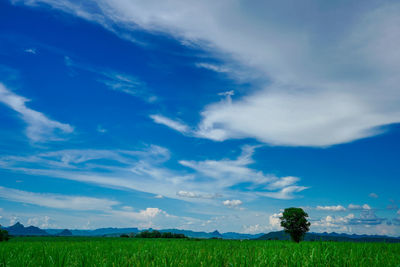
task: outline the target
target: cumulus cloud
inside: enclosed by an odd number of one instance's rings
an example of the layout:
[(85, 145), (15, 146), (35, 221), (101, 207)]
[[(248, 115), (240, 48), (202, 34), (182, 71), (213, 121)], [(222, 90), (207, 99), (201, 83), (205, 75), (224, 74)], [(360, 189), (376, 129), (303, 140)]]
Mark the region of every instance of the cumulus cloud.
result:
[(367, 204), (365, 204), (361, 206), (362, 205), (349, 204), (348, 207), (348, 209), (353, 210), (371, 210), (371, 207)]
[(239, 206), (243, 204), (244, 203), (240, 200), (226, 200), (222, 202), (224, 206), (231, 207), (229, 208), (234, 208)]
[(266, 225), (256, 224), (254, 225), (244, 225), (243, 228), (243, 232), (246, 233), (252, 234), (265, 232), (269, 230), (270, 228), (270, 227)]
[(283, 215), (282, 213), (275, 213), (269, 216), (269, 223), (272, 228), (278, 230), (276, 229), (281, 229), (280, 221), (281, 223), (280, 217), (284, 216)]
[(0, 186), (0, 198), (10, 201), (36, 205), (49, 208), (63, 209), (74, 210), (105, 210), (110, 209), (114, 206), (120, 203), (112, 200), (97, 198), (81, 196), (71, 196), (55, 194), (40, 193), (36, 193), (9, 188)]
[(383, 229), (388, 226), (388, 222), (387, 218), (383, 218), (379, 217), (371, 210), (363, 210), (358, 217), (355, 214), (351, 213), (345, 216), (334, 216), (330, 215), (321, 218), (317, 220), (312, 220), (311, 225), (312, 229), (317, 229), (320, 231), (333, 231), (331, 230), (342, 232), (358, 232), (364, 234), (368, 231), (372, 231), (372, 233), (378, 233), (384, 234), (389, 229)]
[(346, 208), (340, 205), (336, 205), (338, 206), (317, 206), (316, 208), (317, 210), (330, 211), (345, 211), (346, 209)]
[(108, 216), (112, 221), (112, 218), (117, 218), (120, 220), (124, 220), (130, 223), (130, 224), (134, 223), (140, 228), (153, 228), (157, 229), (164, 228), (180, 228), (184, 227), (186, 228), (192, 224), (199, 225), (202, 221), (194, 218), (182, 216), (176, 216), (168, 213), (162, 209), (153, 207), (148, 208), (137, 211), (113, 210), (108, 212)]
[(349, 228), (343, 226), (348, 225), (351, 220), (355, 218), (355, 214), (349, 214), (345, 216), (333, 216), (329, 215), (325, 217), (324, 217), (317, 221), (311, 222), (311, 226), (314, 227), (320, 227), (325, 229), (329, 228), (330, 229), (340, 228), (345, 231)]
[(56, 141), (62, 140), (59, 134), (67, 134), (73, 132), (73, 127), (68, 124), (61, 123), (57, 121), (49, 119), (47, 116), (42, 113), (32, 109), (25, 104), (30, 101), (23, 97), (16, 94), (10, 90), (0, 83), (0, 103), (4, 104), (18, 113), (23, 121), (27, 124), (26, 133), (27, 137), (33, 142), (37, 142)]
[(27, 225), (31, 226), (35, 226), (41, 228), (58, 228), (56, 224), (51, 223), (51, 217), (47, 216), (34, 216), (36, 217), (32, 217), (27, 220)]

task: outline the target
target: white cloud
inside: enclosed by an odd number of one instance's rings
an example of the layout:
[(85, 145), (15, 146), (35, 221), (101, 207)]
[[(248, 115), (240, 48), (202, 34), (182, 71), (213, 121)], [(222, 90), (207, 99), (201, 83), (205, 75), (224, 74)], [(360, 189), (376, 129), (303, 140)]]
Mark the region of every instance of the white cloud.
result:
[(197, 68), (202, 68), (210, 70), (216, 72), (224, 73), (232, 71), (230, 69), (226, 67), (213, 64), (209, 63), (201, 62), (195, 64)]
[(287, 187), (296, 183), (300, 180), (298, 177), (288, 176), (287, 177), (283, 177), (278, 180), (275, 181), (271, 183), (267, 186), (268, 189), (273, 190), (282, 188)]
[(157, 97), (148, 93), (148, 90), (145, 83), (141, 81), (137, 78), (130, 75), (112, 72), (102, 72), (103, 77), (97, 81), (101, 82), (113, 90), (121, 92), (134, 96), (139, 97), (148, 102), (155, 102), (157, 99)]
[(253, 234), (266, 232), (270, 230), (270, 227), (266, 225), (256, 224), (254, 225), (244, 225), (243, 227), (243, 231), (244, 233)]
[[(348, 142), (381, 133), (380, 126), (400, 121), (398, 85), (400, 81), (400, 58), (397, 45), (400, 41), (399, 18), (400, 5), (397, 1), (374, 4), (367, 0), (362, 6), (349, 6), (344, 2), (335, 2), (333, 9), (324, 2), (315, 2), (307, 5), (260, 1), (250, 4), (227, 1), (184, 1), (172, 0), (164, 3), (154, 0), (143, 1), (107, 0), (89, 1), (82, 5), (65, 0), (19, 1), (31, 5), (44, 2), (53, 7), (97, 23), (125, 38), (131, 30), (139, 28), (152, 32), (163, 32), (171, 35), (188, 45), (195, 44), (228, 62), (234, 61), (268, 78), (269, 83), (260, 90), (230, 103), (222, 102), (207, 106), (202, 113), (202, 119), (198, 126), (199, 135), (214, 140), (251, 137), (270, 144), (296, 146), (326, 146)], [(310, 15), (310, 10), (315, 10), (319, 15)], [(206, 66), (210, 69), (219, 70), (216, 66)]]
[(272, 198), (281, 199), (292, 199), (296, 197), (294, 194), (294, 193), (304, 191), (302, 190), (308, 189), (308, 187), (302, 186), (289, 186), (284, 188), (283, 187), (280, 191), (274, 192), (268, 192), (258, 193), (259, 195), (268, 197)]
[(378, 198), (378, 195), (377, 194), (372, 192), (372, 193), (369, 194), (369, 197), (374, 198)]
[(97, 132), (102, 133), (102, 134), (107, 132), (107, 129), (104, 128), (100, 125), (98, 125), (97, 128)]
[(16, 216), (11, 216), (9, 219), (10, 223), (9, 221), (10, 225), (14, 225), (17, 221), (18, 223), (19, 218)]
[[(215, 179), (211, 183), (210, 188), (227, 188), (240, 183), (250, 183), (249, 188), (254, 190), (263, 196), (280, 199), (289, 199), (294, 198), (293, 193), (305, 190), (307, 187), (292, 185), (301, 179), (294, 177), (287, 177), (279, 178), (274, 175), (267, 175), (260, 171), (249, 168), (248, 166), (254, 162), (252, 158), (256, 146), (243, 146), (241, 155), (237, 159), (233, 160), (228, 159), (218, 160), (192, 161), (181, 160), (179, 163), (184, 166), (188, 167), (207, 177)], [(271, 190), (282, 189), (277, 192), (265, 192), (265, 189)], [(263, 187), (263, 190), (255, 190), (259, 187)]]
[(159, 199), (163, 199), (164, 197), (164, 196), (159, 194), (155, 196), (154, 197), (154, 198)]
[(53, 220), (48, 216), (36, 216), (28, 219), (27, 224), (29, 226), (35, 226), (43, 229), (50, 228), (58, 228), (58, 226), (50, 222)]
[(192, 161), (181, 160), (179, 163), (184, 166), (188, 167), (195, 170), (200, 173), (208, 177), (214, 178), (223, 186), (227, 186), (235, 184), (241, 182), (252, 182), (258, 184), (262, 184), (273, 181), (277, 179), (275, 176), (263, 174), (261, 171), (257, 171), (247, 167), (247, 165), (253, 163), (252, 156), (254, 152), (255, 147), (250, 146), (246, 146), (242, 148), (242, 153), (237, 159), (233, 160), (228, 159), (218, 160)]
[(371, 210), (371, 207), (367, 204), (365, 204), (361, 207), (366, 210)]
[(273, 229), (277, 230), (282, 228), (280, 224), (281, 223), (280, 216), (281, 218), (283, 214), (281, 213), (275, 213), (269, 216), (269, 223), (272, 228)]
[(190, 198), (207, 199), (213, 199), (221, 197), (221, 195), (217, 194), (203, 194), (192, 192), (180, 190), (175, 194), (180, 197)]
[(362, 205), (349, 204), (348, 207), (348, 209), (353, 210), (371, 210), (371, 207), (367, 204), (365, 204), (361, 206)]
[(109, 212), (113, 215), (115, 215), (120, 217), (124, 217), (135, 220), (144, 221), (154, 218), (160, 214), (168, 215), (166, 212), (158, 208), (146, 208), (146, 209), (136, 212), (129, 210), (113, 210)]
[(36, 205), (44, 207), (60, 209), (77, 210), (104, 210), (111, 209), (112, 206), (119, 204), (119, 202), (111, 200), (98, 198), (79, 196), (71, 196), (55, 194), (40, 193), (36, 193), (19, 190), (0, 186), (0, 198), (10, 201)]
[(145, 209), (137, 211), (111, 210), (107, 216), (112, 220), (114, 219), (123, 220), (129, 223), (130, 226), (133, 222), (140, 228), (155, 228), (153, 229), (178, 228), (187, 227), (193, 224), (199, 225), (202, 221), (194, 218), (188, 217), (183, 217), (172, 215), (161, 209), (153, 207), (150, 207)]
[(299, 89), (295, 92), (287, 93), (277, 87), (274, 92), (261, 92), (247, 97), (239, 101), (230, 103), (225, 101), (209, 106), (202, 112), (202, 120), (198, 127), (197, 135), (217, 141), (222, 141), (233, 138), (241, 138), (252, 137), (266, 143), (277, 145), (304, 146), (326, 146), (343, 143), (377, 134), (378, 132), (374, 127), (379, 125), (379, 123), (386, 124), (394, 122), (394, 117), (380, 116), (368, 110), (369, 106), (353, 96), (340, 93), (315, 92), (307, 95)]
[(154, 122), (164, 125), (177, 131), (185, 134), (190, 132), (190, 130), (188, 126), (182, 123), (175, 120), (170, 119), (166, 117), (159, 115), (154, 114), (149, 116), (151, 117), (149, 118), (153, 119)]
[(42, 113), (41, 113), (26, 106), (26, 104), (29, 100), (21, 96), (20, 96), (9, 90), (2, 84), (0, 82), (0, 102), (4, 104), (18, 113), (27, 125), (26, 132), (27, 137), (33, 142), (57, 141), (63, 139), (58, 135), (61, 133), (73, 133), (73, 127), (68, 124), (61, 123), (57, 121), (50, 119)]
[(37, 52), (35, 48), (28, 48), (24, 50), (24, 52), (32, 54), (37, 54)]
[(77, 62), (66, 55), (64, 58), (65, 64), (67, 66), (74, 69), (89, 72), (95, 75), (97, 81), (103, 84), (112, 90), (121, 92), (133, 96), (138, 97), (147, 102), (151, 103), (156, 101), (157, 97), (151, 94), (145, 82), (142, 81), (137, 77), (123, 73), (117, 72), (113, 70), (100, 69), (83, 63)]
[[(166, 168), (163, 164), (171, 158), (168, 150), (158, 146), (152, 145), (136, 151), (126, 150), (107, 150), (85, 149), (51, 151), (27, 156), (0, 156), (0, 168), (27, 175), (38, 175), (93, 184), (105, 187), (123, 190), (136, 190), (170, 198), (185, 198), (186, 201), (207, 202), (223, 196), (227, 199), (239, 198), (247, 201), (261, 196), (282, 199), (289, 199), (295, 197), (294, 193), (302, 191), (307, 187), (291, 185), (299, 179), (284, 177), (282, 183), (279, 177), (272, 175), (265, 174), (248, 166), (254, 162), (252, 158), (255, 147), (248, 146), (242, 147), (242, 153), (235, 159), (231, 159), (196, 161), (179, 161), (180, 164), (190, 168), (192, 172), (182, 169), (177, 170)], [(232, 189), (235, 185), (246, 183), (247, 187), (245, 191), (240, 191)], [(275, 192), (270, 191), (282, 189), (281, 191)]]
[(240, 200), (226, 200), (222, 202), (224, 206), (231, 207), (229, 208), (234, 208), (239, 206), (243, 204), (244, 203)]
[(332, 211), (345, 211), (346, 209), (346, 208), (340, 205), (336, 205), (338, 206), (317, 206), (316, 208), (317, 210)]
[(321, 218), (317, 220), (312, 220), (311, 224), (312, 230), (325, 231), (347, 232), (364, 234), (369, 233), (381, 234), (388, 231), (388, 230), (392, 231), (396, 229), (389, 229), (388, 225), (384, 223), (388, 219), (377, 217), (371, 209), (365, 209), (361, 212), (359, 217), (356, 217), (352, 212), (346, 216), (333, 216), (329, 215), (325, 217)]
[(349, 214), (345, 216), (333, 216), (329, 215), (317, 221), (311, 223), (312, 228), (313, 227), (319, 227), (325, 229), (329, 228), (330, 229), (340, 228), (344, 231), (348, 230), (348, 228), (344, 226), (348, 224), (349, 224), (351, 220), (355, 218), (354, 214)]
[(169, 159), (169, 150), (154, 145), (150, 145), (141, 150), (134, 151), (128, 150), (100, 150), (88, 149), (64, 150), (41, 153), (30, 156), (4, 156), (0, 157), (0, 165), (2, 168), (28, 175), (38, 175), (71, 180), (95, 184), (101, 186), (121, 189), (126, 190), (137, 190), (176, 198), (176, 192), (182, 189), (182, 183), (192, 176), (181, 175), (177, 172), (160, 166), (164, 162)]

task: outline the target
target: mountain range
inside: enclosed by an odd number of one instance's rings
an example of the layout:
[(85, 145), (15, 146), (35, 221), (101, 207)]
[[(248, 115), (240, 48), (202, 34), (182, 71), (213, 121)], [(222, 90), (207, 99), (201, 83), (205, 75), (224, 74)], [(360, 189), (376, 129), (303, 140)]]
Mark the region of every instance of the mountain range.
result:
[[(146, 230), (152, 231), (154, 229), (146, 229), (140, 230), (137, 228), (101, 228), (93, 230), (51, 229), (43, 229), (33, 226), (26, 227), (18, 222), (10, 227), (1, 227), (8, 231), (10, 235), (17, 236), (103, 236), (107, 237), (118, 236), (122, 234), (137, 233)], [(221, 233), (216, 230), (212, 232), (197, 232), (189, 230), (170, 229), (157, 230), (163, 232), (168, 232), (180, 234), (193, 238), (210, 238), (233, 239), (244, 239), (267, 240), (289, 240), (290, 236), (283, 231), (272, 232), (265, 234), (246, 234), (231, 232)], [(362, 235), (338, 233), (328, 233), (307, 233), (303, 239), (307, 241), (340, 241), (363, 242), (400, 242), (400, 237), (392, 237), (380, 235)]]
[[(400, 243), (400, 237), (392, 237), (380, 235), (360, 235), (352, 234), (352, 235), (341, 233), (334, 233), (336, 232), (329, 233), (325, 232), (323, 233), (307, 233), (304, 237), (304, 241), (330, 241), (353, 242), (383, 242), (396, 243)], [(290, 240), (290, 235), (283, 231), (278, 231), (274, 232), (267, 233), (255, 239), (259, 240)]]

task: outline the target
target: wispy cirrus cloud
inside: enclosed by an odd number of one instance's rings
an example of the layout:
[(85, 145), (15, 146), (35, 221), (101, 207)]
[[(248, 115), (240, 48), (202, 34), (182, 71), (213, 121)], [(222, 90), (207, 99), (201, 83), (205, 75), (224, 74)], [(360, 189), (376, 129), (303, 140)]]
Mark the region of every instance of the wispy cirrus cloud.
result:
[(0, 186), (0, 198), (10, 201), (36, 205), (44, 207), (51, 208), (71, 210), (110, 210), (114, 206), (119, 204), (119, 202), (111, 200), (106, 199), (89, 197), (83, 196), (72, 196), (56, 194), (42, 193), (36, 193), (10, 188)]
[[(240, 156), (233, 160), (226, 159), (220, 160), (192, 161), (178, 161), (193, 171), (165, 168), (164, 163), (170, 159), (170, 153), (167, 149), (152, 145), (140, 150), (106, 150), (86, 149), (64, 150), (45, 152), (33, 155), (23, 156), (0, 156), (0, 168), (29, 175), (38, 175), (83, 182), (123, 190), (135, 190), (172, 198), (191, 200), (212, 200), (221, 196), (228, 197), (255, 198), (259, 196), (264, 196), (281, 199), (288, 199), (296, 197), (295, 192), (299, 192), (307, 188), (295, 185), (300, 180), (286, 177), (280, 178), (273, 175), (268, 175), (247, 166), (253, 162), (252, 157), (255, 147), (244, 147)], [(232, 188), (241, 183), (249, 184), (244, 192)]]
[(176, 193), (177, 196), (186, 198), (203, 199), (213, 199), (222, 197), (222, 195), (218, 194), (210, 194), (198, 193), (187, 191), (186, 191), (181, 190)]
[(190, 128), (186, 125), (176, 120), (171, 119), (161, 115), (153, 114), (154, 115), (150, 115), (150, 118), (156, 123), (164, 125), (177, 131), (183, 134), (187, 134), (191, 132)]
[(4, 85), (0, 83), (0, 103), (4, 104), (19, 114), (20, 118), (27, 124), (26, 133), (27, 137), (33, 142), (59, 141), (63, 139), (61, 134), (68, 134), (73, 132), (74, 130), (72, 126), (68, 124), (62, 123), (51, 119), (42, 113), (32, 109), (27, 106), (28, 99), (22, 96), (16, 94), (10, 90)]
[(195, 64), (196, 67), (201, 68), (207, 69), (212, 71), (222, 73), (226, 73), (232, 71), (227, 67), (218, 65), (204, 62), (200, 62)]
[(29, 53), (34, 55), (37, 54), (37, 50), (34, 48), (28, 48), (24, 50), (24, 52)]
[[(60, 194), (44, 193), (37, 193), (10, 188), (0, 186), (0, 198), (9, 201), (32, 205), (58, 210), (69, 210), (78, 211), (82, 214), (87, 214), (87, 218), (101, 221), (105, 218), (108, 224), (111, 221), (117, 222), (122, 220), (131, 225), (133, 223), (142, 228), (154, 227), (159, 228), (167, 226), (172, 227), (189, 225), (190, 222), (195, 222), (200, 225), (201, 220), (193, 218), (172, 215), (161, 209), (156, 207), (148, 207), (144, 209), (137, 209), (128, 206), (118, 207), (122, 204), (118, 201), (102, 198), (98, 198), (83, 196), (77, 196)], [(3, 212), (6, 216), (11, 218), (10, 224), (14, 224), (16, 221), (26, 217), (26, 224), (33, 225), (46, 228), (51, 227), (59, 228), (48, 215), (39, 216), (38, 214), (31, 215), (26, 213), (23, 216), (7, 215), (7, 212)], [(45, 214), (52, 214), (52, 210), (45, 210)], [(79, 229), (82, 229), (82, 225), (80, 225)], [(101, 226), (110, 226), (109, 224)], [(94, 216), (93, 212), (96, 212)]]
[[(233, 4), (229, 1), (171, 1), (161, 4), (157, 1), (92, 0), (80, 6), (72, 1), (31, 0), (15, 2), (33, 6), (39, 3), (47, 3), (52, 7), (100, 24), (110, 31), (117, 32), (122, 29), (124, 33), (131, 32), (138, 28), (151, 32), (164, 32), (185, 43), (194, 44), (226, 62), (234, 62), (265, 77), (265, 87), (229, 103), (221, 102), (206, 106), (201, 114), (202, 118), (196, 128), (202, 137), (218, 141), (249, 137), (273, 145), (322, 147), (349, 142), (383, 133), (381, 126), (400, 122), (399, 96), (398, 92), (400, 61), (396, 45), (400, 39), (400, 31), (392, 25), (398, 25), (400, 5), (395, 1), (387, 1), (377, 4), (367, 0), (362, 7), (355, 5), (350, 7), (344, 3), (336, 3), (333, 9), (326, 4), (315, 2), (306, 6), (295, 3), (288, 5), (278, 2), (258, 2), (251, 5), (243, 4)], [(310, 11), (315, 10), (319, 15), (309, 16)], [(218, 71), (215, 66), (202, 65)], [(339, 20), (347, 26), (337, 25)]]
[(78, 62), (74, 60), (67, 56), (65, 56), (64, 59), (65, 65), (76, 70), (86, 71), (96, 76), (95, 79), (99, 82), (103, 84), (112, 90), (124, 93), (132, 96), (137, 97), (147, 102), (151, 103), (157, 101), (157, 97), (151, 93), (145, 82), (144, 82), (137, 77), (132, 75), (111, 70), (98, 68), (90, 65)]
[(300, 192), (305, 190), (309, 187), (292, 185), (293, 186), (289, 186), (285, 187), (278, 191), (274, 192), (267, 192), (257, 193), (260, 195), (272, 198), (278, 199), (282, 199), (282, 200), (286, 199), (290, 199), (295, 198), (294, 192), (295, 193)]
[[(200, 174), (213, 179), (210, 183), (211, 187), (213, 186), (217, 188), (229, 188), (238, 184), (245, 183), (249, 183), (248, 189), (257, 195), (280, 199), (290, 199), (295, 197), (294, 193), (303, 191), (309, 187), (300, 186), (294, 185), (301, 179), (292, 176), (279, 178), (271, 174), (264, 174), (263, 172), (253, 169), (247, 166), (254, 163), (252, 156), (257, 146), (243, 146), (241, 155), (238, 158), (233, 160), (229, 159), (197, 161), (189, 161), (183, 160), (179, 161), (180, 164), (194, 170)], [(204, 182), (203, 185), (208, 183)]]

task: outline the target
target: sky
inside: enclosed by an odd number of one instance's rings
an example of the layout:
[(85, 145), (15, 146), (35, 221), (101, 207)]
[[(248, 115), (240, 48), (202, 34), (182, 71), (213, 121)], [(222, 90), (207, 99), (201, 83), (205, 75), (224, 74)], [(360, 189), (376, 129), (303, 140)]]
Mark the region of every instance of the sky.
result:
[(286, 207), (301, 207), (308, 213), (312, 231), (400, 236), (400, 168), (400, 48), (400, 3), (396, 1), (321, 1), (253, 1), (229, 0), (214, 1), (96, 0), (81, 1), (59, 0), (14, 0), (0, 2), (0, 224), (6, 226), (19, 222), (44, 228), (93, 229), (103, 227), (174, 228), (203, 231), (258, 233), (280, 230), (279, 216)]

